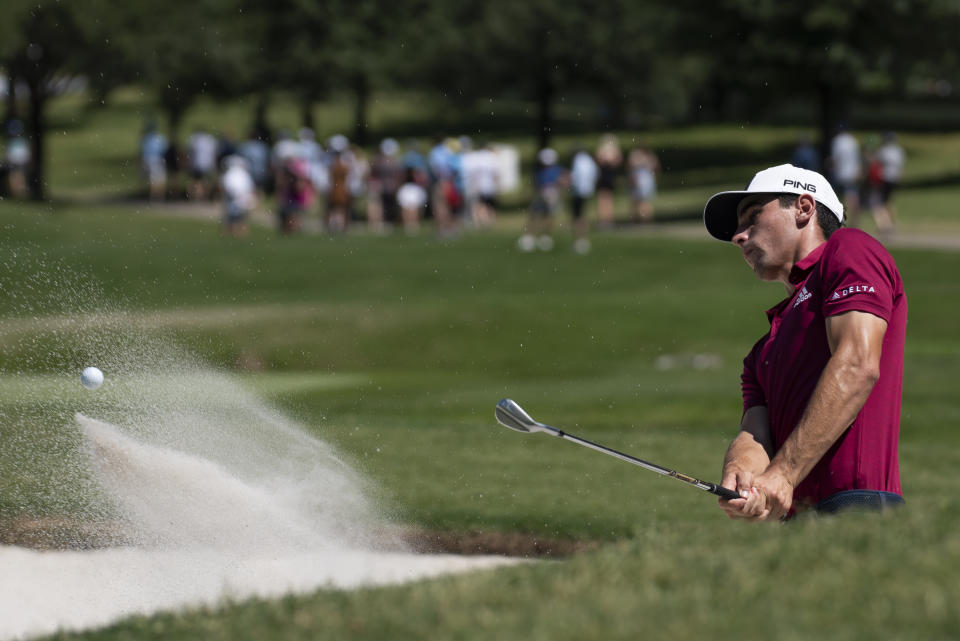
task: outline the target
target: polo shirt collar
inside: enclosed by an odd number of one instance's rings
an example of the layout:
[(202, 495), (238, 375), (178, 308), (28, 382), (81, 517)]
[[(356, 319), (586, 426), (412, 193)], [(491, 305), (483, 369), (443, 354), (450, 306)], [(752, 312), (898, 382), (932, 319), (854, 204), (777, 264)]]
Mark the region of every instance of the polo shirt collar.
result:
[(805, 280), (810, 271), (813, 267), (820, 259), (826, 247), (826, 242), (819, 245), (806, 256), (794, 265), (789, 276), (789, 283), (796, 285)]
[[(819, 245), (806, 256), (795, 264), (790, 273), (789, 278), (789, 282), (793, 285), (798, 285), (806, 279), (812, 269), (819, 261), (826, 247), (826, 242)], [(785, 308), (793, 297), (792, 295), (786, 298), (775, 306), (765, 311), (770, 323)]]

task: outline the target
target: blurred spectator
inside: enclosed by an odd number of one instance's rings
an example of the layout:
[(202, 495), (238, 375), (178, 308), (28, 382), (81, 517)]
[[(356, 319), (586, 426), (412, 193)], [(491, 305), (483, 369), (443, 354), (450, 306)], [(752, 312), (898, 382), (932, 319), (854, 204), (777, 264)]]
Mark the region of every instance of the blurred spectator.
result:
[(796, 167), (810, 170), (820, 172), (820, 161), (819, 154), (816, 148), (812, 143), (809, 136), (804, 133), (799, 139), (797, 144), (792, 153), (790, 163)]
[(401, 210), (401, 215), (404, 231), (408, 234), (415, 234), (419, 232), (420, 221), (428, 199), (427, 191), (423, 185), (418, 182), (415, 169), (407, 168), (404, 183), (397, 191), (397, 200)]
[(585, 149), (580, 148), (574, 154), (571, 166), (570, 179), (572, 195), (571, 200), (571, 212), (574, 237), (574, 251), (580, 254), (587, 254), (590, 249), (590, 242), (588, 238), (589, 225), (584, 213), (584, 207), (595, 192), (598, 173), (598, 167), (592, 156)]
[(860, 193), (860, 205), (872, 213), (880, 205), (882, 185), (882, 171), (878, 155), (879, 145), (879, 138), (874, 135), (869, 135), (864, 139), (862, 158), (862, 162), (865, 168)]
[(270, 192), (270, 150), (265, 138), (253, 131), (250, 136), (239, 145), (238, 153), (247, 161), (250, 174), (257, 188), (264, 194)]
[(231, 131), (227, 130), (220, 133), (217, 142), (217, 166), (222, 168), (227, 157), (238, 154), (238, 147), (235, 141), (235, 137)]
[(434, 206), (434, 215), (438, 233), (443, 236), (454, 235), (457, 231), (459, 218), (464, 208), (465, 200), (463, 173), (463, 167), (460, 141), (452, 137), (444, 140), (442, 150), (435, 147), (431, 154), (430, 167), (438, 172), (439, 179), (433, 190), (435, 195)]
[(309, 168), (306, 162), (302, 158), (292, 157), (284, 161), (277, 178), (277, 192), (279, 223), (281, 232), (287, 235), (294, 234), (300, 230), (302, 213), (309, 209), (314, 201), (313, 185), (309, 175)]
[(308, 174), (313, 185), (313, 189), (319, 198), (323, 198), (330, 191), (330, 168), (328, 164), (331, 159), (327, 157), (320, 144), (316, 142), (314, 131), (307, 127), (299, 129), (298, 136), (298, 156), (306, 162), (308, 169)]
[(487, 143), (483, 143), (478, 150), (470, 152), (464, 156), (464, 170), (469, 197), (472, 222), (478, 228), (487, 227), (495, 222), (497, 198), (499, 190), (499, 164), (497, 156)]
[(142, 173), (148, 184), (148, 196), (151, 201), (159, 201), (165, 198), (167, 186), (167, 177), (166, 154), (168, 150), (168, 143), (166, 137), (159, 132), (153, 122), (147, 124), (143, 135), (141, 139), (140, 150)]
[(601, 226), (609, 227), (615, 223), (615, 211), (614, 198), (617, 175), (621, 170), (623, 162), (622, 152), (615, 136), (609, 134), (602, 137), (596, 152), (596, 160), (599, 170), (598, 180), (596, 187), (598, 220)]
[(284, 131), (280, 131), (270, 153), (270, 164), (276, 191), (279, 192), (280, 188), (280, 182), (284, 180), (284, 176), (287, 169), (287, 164), (293, 159), (299, 157), (299, 145), (297, 141), (293, 140), (289, 132)]
[(281, 130), (271, 150), (271, 162), (277, 170), (282, 170), (288, 160), (300, 155), (300, 144), (295, 140), (293, 140), (289, 132)]
[(212, 181), (217, 171), (217, 161), (218, 141), (214, 136), (198, 127), (190, 137), (188, 141), (188, 158), (192, 183), (190, 190), (190, 197), (195, 200), (201, 200), (211, 196), (213, 185)]
[(438, 136), (435, 145), (431, 149), (428, 155), (428, 163), (430, 174), (430, 190), (429, 206), (439, 233), (444, 234), (451, 225), (452, 217), (449, 207), (446, 202), (447, 183), (451, 180), (452, 170), (451, 152), (448, 148), (445, 140), (442, 136)]
[(450, 223), (452, 232), (456, 229), (457, 222), (463, 214), (466, 203), (466, 196), (463, 163), (463, 154), (464, 148), (463, 139), (450, 138), (445, 141), (449, 152), (448, 158), (449, 178), (445, 185), (444, 194), (445, 202), (451, 217)]
[(228, 235), (236, 237), (245, 235), (247, 231), (247, 219), (256, 204), (256, 185), (248, 169), (248, 163), (246, 159), (239, 155), (226, 156), (223, 162), (225, 170), (221, 178), (221, 191), (223, 196), (224, 212), (224, 230)]
[(887, 131), (884, 135), (884, 141), (876, 155), (880, 170), (881, 185), (879, 206), (874, 209), (874, 217), (879, 229), (884, 233), (891, 233), (895, 230), (896, 218), (892, 200), (893, 192), (897, 190), (901, 181), (906, 158), (904, 149), (898, 144), (896, 133)]
[(402, 177), (402, 166), (399, 159), (399, 146), (395, 139), (387, 138), (381, 142), (379, 150), (372, 163), (370, 175), (370, 192), (369, 199), (378, 199), (379, 209), (375, 206), (372, 210), (368, 210), (368, 217), (375, 226), (385, 223), (394, 224), (399, 220), (399, 208), (396, 198), (397, 193)]
[(653, 200), (656, 195), (656, 177), (660, 167), (658, 158), (652, 151), (641, 145), (631, 150), (628, 159), (629, 173), (631, 189), (632, 215), (634, 219), (644, 222), (649, 222), (653, 220), (654, 211)]
[(310, 128), (304, 127), (298, 130), (298, 144), (300, 157), (312, 164), (319, 164), (323, 162), (323, 150), (320, 144), (316, 141), (314, 131)]
[(831, 143), (830, 163), (832, 179), (838, 194), (843, 201), (845, 215), (850, 227), (857, 227), (859, 220), (859, 183), (861, 176), (861, 155), (859, 143), (855, 137), (849, 132), (845, 126), (841, 126)]
[(349, 223), (353, 197), (350, 182), (353, 160), (349, 147), (349, 143), (344, 136), (331, 138), (331, 153), (328, 171), (329, 188), (327, 194), (327, 204), (325, 226), (330, 232), (341, 232), (345, 231)]
[(412, 172), (414, 182), (424, 187), (429, 186), (429, 166), (427, 160), (421, 152), (417, 142), (412, 140), (407, 143), (407, 148), (402, 157), (402, 164), (404, 172)]
[(175, 140), (169, 140), (164, 155), (164, 164), (166, 172), (167, 195), (177, 199), (182, 198), (184, 194), (183, 185), (181, 175), (183, 165), (180, 148)]
[[(370, 164), (363, 149), (356, 145), (350, 145), (344, 136), (338, 136), (343, 139), (343, 144), (351, 158), (349, 175), (347, 179), (348, 183), (348, 187), (351, 195), (351, 210), (348, 215), (351, 219), (356, 217), (356, 213), (354, 207), (354, 203), (367, 196), (366, 190), (370, 173)], [(336, 146), (332, 145), (335, 150)]]
[(553, 247), (553, 219), (560, 201), (561, 186), (564, 179), (563, 169), (557, 164), (557, 152), (550, 148), (543, 148), (537, 155), (538, 167), (534, 175), (535, 196), (531, 204), (525, 232), (518, 241), (518, 247), (521, 251), (528, 252), (538, 248), (542, 251), (550, 251)]
[(20, 120), (13, 119), (9, 121), (7, 128), (8, 139), (6, 147), (5, 160), (7, 175), (7, 184), (11, 195), (19, 199), (27, 195), (27, 175), (30, 168), (31, 158), (31, 153), (29, 145), (24, 135), (24, 126)]

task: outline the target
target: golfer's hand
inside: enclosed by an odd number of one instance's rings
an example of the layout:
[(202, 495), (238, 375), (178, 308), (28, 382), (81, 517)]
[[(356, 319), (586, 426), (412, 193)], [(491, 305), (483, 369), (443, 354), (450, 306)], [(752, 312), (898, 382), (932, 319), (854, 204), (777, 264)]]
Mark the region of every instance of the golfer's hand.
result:
[(744, 511), (749, 495), (749, 490), (753, 484), (753, 474), (744, 470), (732, 470), (725, 473), (721, 483), (722, 487), (739, 492), (742, 498), (729, 500), (720, 498), (718, 502), (719, 506), (727, 515), (730, 519), (750, 519), (752, 516)]
[[(792, 505), (794, 486), (784, 474), (772, 467), (754, 479), (753, 484), (757, 491), (758, 497), (753, 507), (755, 511), (760, 504), (758, 520), (778, 520), (787, 515)], [(751, 502), (752, 497), (747, 502)]]

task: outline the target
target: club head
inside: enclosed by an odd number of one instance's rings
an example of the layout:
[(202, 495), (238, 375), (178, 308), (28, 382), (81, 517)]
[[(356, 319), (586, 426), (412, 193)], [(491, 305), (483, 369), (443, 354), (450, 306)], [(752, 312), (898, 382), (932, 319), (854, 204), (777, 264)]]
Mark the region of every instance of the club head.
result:
[(539, 423), (534, 420), (514, 401), (510, 399), (502, 399), (497, 405), (495, 409), (495, 416), (498, 422), (511, 429), (521, 432), (528, 433), (536, 431), (541, 431)]

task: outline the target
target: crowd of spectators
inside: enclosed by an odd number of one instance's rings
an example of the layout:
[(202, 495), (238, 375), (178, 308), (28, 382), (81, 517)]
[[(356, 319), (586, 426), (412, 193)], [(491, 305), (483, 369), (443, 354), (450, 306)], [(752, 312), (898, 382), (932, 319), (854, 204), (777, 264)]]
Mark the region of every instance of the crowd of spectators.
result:
[(586, 206), (595, 198), (598, 225), (602, 228), (611, 228), (615, 223), (616, 197), (621, 177), (625, 174), (630, 205), (630, 219), (636, 222), (652, 222), (654, 214), (653, 204), (660, 165), (656, 154), (646, 146), (636, 145), (625, 155), (615, 135), (604, 135), (593, 154), (584, 147), (575, 148), (569, 167), (560, 166), (558, 153), (553, 148), (544, 148), (538, 152), (533, 176), (534, 194), (524, 232), (516, 244), (521, 251), (549, 251), (554, 247), (553, 231), (555, 218), (567, 194), (572, 224), (574, 251), (579, 254), (589, 253), (591, 246), (588, 233), (590, 227), (586, 215)]
[(864, 209), (870, 213), (880, 235), (891, 235), (896, 229), (896, 219), (893, 197), (901, 182), (906, 161), (906, 155), (894, 132), (889, 131), (880, 136), (873, 134), (865, 136), (863, 143), (845, 126), (840, 126), (830, 143), (829, 154), (822, 164), (817, 150), (809, 139), (801, 139), (794, 150), (791, 162), (795, 166), (822, 172), (829, 177), (838, 195), (842, 199), (849, 226), (856, 227), (860, 226), (860, 214)]
[(305, 220), (318, 220), (324, 232), (341, 233), (353, 225), (364, 224), (377, 233), (399, 228), (410, 234), (418, 233), (425, 218), (432, 218), (438, 235), (456, 234), (463, 226), (486, 227), (495, 222), (499, 194), (515, 187), (518, 159), (514, 148), (484, 143), (475, 144), (468, 138), (438, 137), (427, 151), (413, 140), (402, 147), (393, 137), (382, 140), (371, 155), (341, 134), (320, 142), (310, 128), (301, 128), (295, 135), (281, 130), (274, 140), (266, 131), (255, 131), (238, 143), (228, 135), (215, 136), (201, 128), (192, 132), (182, 152), (152, 125), (148, 124), (141, 139), (141, 165), (151, 201), (182, 197), (197, 201), (219, 200), (223, 204), (225, 230), (232, 235), (244, 234), (250, 213), (258, 207), (275, 215), (278, 227), (285, 235), (300, 232)]
[[(192, 131), (182, 151), (153, 125), (146, 125), (141, 141), (142, 170), (150, 199), (157, 201), (177, 197), (222, 203), (224, 231), (233, 236), (246, 233), (248, 219), (254, 210), (270, 213), (283, 234), (296, 234), (309, 220), (328, 233), (340, 233), (360, 224), (377, 233), (398, 229), (416, 235), (426, 219), (431, 220), (434, 231), (441, 236), (454, 235), (466, 227), (485, 228), (495, 223), (502, 194), (516, 190), (520, 180), (520, 161), (516, 148), (458, 137), (437, 136), (426, 150), (413, 140), (402, 145), (392, 138), (384, 138), (370, 154), (340, 134), (319, 142), (311, 128), (302, 128), (297, 133), (254, 131), (239, 143), (226, 133), (216, 136), (201, 128)], [(587, 208), (595, 198), (598, 224), (605, 227), (614, 225), (614, 194), (625, 176), (634, 221), (651, 221), (659, 163), (653, 151), (637, 146), (624, 155), (615, 136), (603, 136), (595, 150), (576, 149), (568, 164), (561, 165), (555, 149), (540, 150), (532, 174), (533, 192), (527, 229), (517, 246), (524, 251), (552, 249), (554, 219), (565, 203), (570, 206), (575, 252), (589, 252)]]
[[(483, 228), (495, 223), (500, 198), (520, 185), (520, 161), (516, 148), (457, 137), (437, 136), (426, 150), (413, 140), (402, 146), (393, 138), (384, 138), (370, 154), (340, 134), (321, 142), (308, 127), (293, 133), (255, 130), (239, 142), (228, 132), (215, 135), (201, 127), (193, 130), (182, 148), (148, 121), (140, 141), (140, 159), (148, 197), (153, 201), (176, 199), (221, 203), (224, 231), (230, 235), (245, 235), (250, 214), (257, 211), (273, 216), (281, 233), (294, 235), (308, 219), (329, 233), (341, 233), (359, 224), (379, 233), (397, 228), (414, 235), (429, 218), (437, 235), (452, 236), (466, 227)], [(590, 251), (588, 209), (594, 208), (598, 227), (614, 226), (616, 193), (623, 188), (629, 202), (629, 219), (636, 222), (652, 222), (660, 164), (655, 152), (640, 143), (625, 151), (614, 135), (603, 135), (594, 149), (578, 146), (565, 164), (553, 148), (539, 150), (530, 177), (533, 189), (524, 231), (517, 244), (520, 251), (550, 250), (554, 247), (553, 230), (558, 212), (566, 206), (570, 215), (574, 250), (581, 254)], [(858, 226), (861, 210), (869, 211), (881, 235), (894, 232), (896, 221), (893, 196), (901, 182), (906, 156), (894, 132), (866, 136), (863, 143), (846, 127), (841, 127), (831, 141), (825, 159), (806, 136), (797, 143), (790, 160), (793, 165), (825, 173), (844, 202), (850, 226)], [(0, 160), (0, 196), (26, 197), (32, 154), (22, 121), (11, 119), (4, 128), (5, 144)]]

